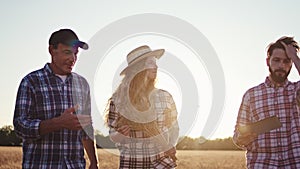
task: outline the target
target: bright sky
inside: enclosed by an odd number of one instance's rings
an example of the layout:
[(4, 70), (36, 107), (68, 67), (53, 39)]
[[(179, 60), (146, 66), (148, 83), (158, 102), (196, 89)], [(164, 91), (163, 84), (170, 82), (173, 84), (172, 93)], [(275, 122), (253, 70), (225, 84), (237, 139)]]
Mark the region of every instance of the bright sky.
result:
[[(90, 41), (97, 33), (110, 24), (129, 16), (147, 13), (165, 14), (179, 18), (192, 25), (205, 36), (216, 53), (221, 64), (225, 80), (226, 98), (223, 112), (218, 112), (221, 116), (220, 121), (215, 124), (216, 128), (208, 138), (220, 138), (232, 136), (236, 118), (243, 94), (249, 88), (262, 82), (269, 73), (265, 63), (266, 53), (266, 46), (280, 37), (285, 35), (294, 36), (296, 40), (300, 41), (300, 25), (298, 21), (300, 1), (290, 0), (281, 1), (277, 0), (227, 1), (179, 1), (169, 0), (161, 1), (157, 0), (147, 1), (134, 0), (128, 1), (78, 1), (74, 0), (61, 2), (57, 0), (44, 2), (28, 0), (29, 1), (7, 1), (2, 3), (0, 7), (1, 31), (0, 30), (1, 43), (0, 48), (2, 53), (0, 65), (2, 81), (0, 85), (0, 110), (1, 114), (0, 125), (12, 125), (12, 120), (17, 89), (22, 77), (34, 70), (43, 67), (45, 63), (51, 61), (48, 52), (48, 39), (51, 33), (60, 28), (72, 28), (82, 40)], [(167, 50), (167, 55), (174, 55), (186, 65), (191, 72), (198, 87), (199, 99), (199, 114), (193, 123), (193, 127), (189, 132), (180, 134), (186, 134), (192, 137), (199, 137), (210, 111), (213, 99), (209, 72), (204, 63), (196, 59), (194, 54), (179, 41), (170, 37), (157, 34), (153, 35), (145, 34), (125, 39), (106, 50), (106, 58), (113, 58), (114, 62), (119, 59), (119, 63), (102, 60), (103, 65), (107, 62), (108, 67), (104, 67), (99, 64), (95, 79), (86, 79), (94, 85), (90, 87), (93, 91), (92, 96), (96, 104), (93, 110), (94, 126), (103, 132), (107, 132), (99, 120), (103, 112), (103, 107), (115, 86), (112, 82), (116, 71), (120, 71), (117, 66), (125, 60), (126, 54), (134, 47), (147, 43), (151, 47), (155, 49), (163, 47)], [(158, 86), (167, 89), (173, 96), (179, 111), (182, 105), (180, 83), (168, 72), (161, 70), (159, 74), (159, 81)], [(294, 67), (289, 77), (292, 82), (299, 79)], [(181, 117), (190, 115), (189, 112), (179, 112)], [(182, 120), (180, 126), (191, 122)], [(96, 45), (91, 47), (90, 52), (97, 49)], [(105, 85), (101, 88), (102, 83), (111, 87), (106, 90)], [(80, 55), (78, 63), (85, 60)], [(162, 23), (161, 28), (169, 23)], [(75, 69), (77, 73), (81, 74), (80, 70)], [(120, 32), (125, 31), (120, 27)], [(111, 72), (106, 70), (111, 67)]]

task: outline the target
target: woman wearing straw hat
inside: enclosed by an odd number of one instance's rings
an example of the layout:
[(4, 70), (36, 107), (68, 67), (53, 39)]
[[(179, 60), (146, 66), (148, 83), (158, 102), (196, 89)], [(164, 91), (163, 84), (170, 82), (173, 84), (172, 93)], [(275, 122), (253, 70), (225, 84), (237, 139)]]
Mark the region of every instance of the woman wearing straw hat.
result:
[(128, 66), (119, 74), (124, 76), (122, 81), (114, 93), (109, 101), (109, 105), (107, 117), (107, 124), (109, 128), (110, 138), (116, 145), (120, 152), (120, 161), (119, 168), (176, 168), (176, 151), (175, 146), (177, 142), (179, 130), (177, 119), (177, 112), (175, 104), (171, 95), (167, 91), (155, 88), (155, 83), (157, 72), (156, 60), (160, 58), (164, 53), (164, 49), (152, 50), (147, 46), (140, 46), (130, 52), (127, 56)]

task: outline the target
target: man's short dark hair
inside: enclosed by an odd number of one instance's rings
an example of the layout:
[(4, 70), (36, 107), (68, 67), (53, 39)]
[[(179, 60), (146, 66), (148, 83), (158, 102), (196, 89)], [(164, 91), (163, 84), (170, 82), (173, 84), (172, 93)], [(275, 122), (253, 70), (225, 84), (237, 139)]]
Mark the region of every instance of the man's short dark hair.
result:
[(299, 50), (299, 46), (297, 42), (294, 39), (294, 37), (289, 37), (286, 36), (282, 37), (279, 39), (274, 43), (269, 44), (267, 48), (267, 54), (268, 58), (271, 57), (272, 54), (274, 50), (275, 49), (277, 48), (285, 50), (284, 46), (280, 43), (282, 42), (286, 44), (286, 45), (290, 45), (290, 44), (294, 46), (297, 50), (297, 51)]

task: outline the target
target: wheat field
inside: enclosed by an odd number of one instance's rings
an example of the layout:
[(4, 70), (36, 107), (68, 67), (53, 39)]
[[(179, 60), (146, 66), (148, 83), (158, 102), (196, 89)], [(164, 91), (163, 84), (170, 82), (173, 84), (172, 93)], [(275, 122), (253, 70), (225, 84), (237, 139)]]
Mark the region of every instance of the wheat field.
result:
[[(177, 169), (236, 169), (240, 169), (245, 168), (245, 162), (244, 151), (198, 151), (182, 150), (178, 150), (177, 156), (178, 158), (178, 165)], [(21, 147), (0, 147), (0, 169), (21, 169), (22, 151)], [(101, 169), (114, 169), (118, 168), (118, 164), (119, 160), (118, 155), (118, 150), (108, 150), (98, 149), (98, 156)]]

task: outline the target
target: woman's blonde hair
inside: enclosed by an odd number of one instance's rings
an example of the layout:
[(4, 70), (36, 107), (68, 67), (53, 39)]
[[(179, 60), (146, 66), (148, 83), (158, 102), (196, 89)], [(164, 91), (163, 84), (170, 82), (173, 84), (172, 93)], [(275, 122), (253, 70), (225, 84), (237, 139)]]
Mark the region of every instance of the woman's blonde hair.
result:
[(146, 70), (139, 72), (131, 81), (129, 87), (129, 97), (132, 104), (136, 109), (140, 111), (144, 111), (148, 109), (150, 106), (149, 97), (150, 93), (154, 88), (155, 83), (155, 79), (152, 79), (148, 78), (147, 73), (148, 73), (147, 70)]
[[(148, 78), (148, 69), (145, 69), (138, 73), (130, 80), (129, 87), (129, 96), (130, 102), (137, 110), (142, 111), (149, 109), (150, 105), (149, 97), (151, 92), (155, 87), (155, 85), (156, 79), (152, 79)], [(108, 121), (108, 117), (112, 99), (110, 98), (107, 105), (105, 109), (105, 122), (107, 125)], [(121, 90), (121, 86), (128, 80), (126, 76), (127, 75), (125, 75), (121, 83), (118, 87), (113, 95), (114, 95)]]

